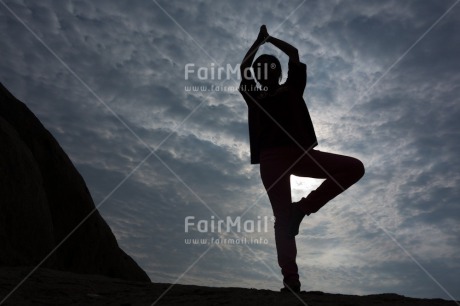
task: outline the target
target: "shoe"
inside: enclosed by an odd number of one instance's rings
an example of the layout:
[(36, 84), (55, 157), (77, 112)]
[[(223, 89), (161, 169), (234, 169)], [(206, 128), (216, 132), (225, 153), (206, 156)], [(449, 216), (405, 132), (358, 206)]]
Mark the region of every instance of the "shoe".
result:
[(299, 204), (292, 203), (293, 206), (291, 211), (289, 227), (288, 234), (291, 237), (295, 237), (299, 232), (299, 228), (302, 221), (305, 215), (310, 215), (305, 213), (300, 209)]
[(285, 287), (280, 289), (280, 292), (283, 293), (300, 293), (300, 285), (294, 285), (296, 286), (292, 285), (292, 286), (285, 285)]

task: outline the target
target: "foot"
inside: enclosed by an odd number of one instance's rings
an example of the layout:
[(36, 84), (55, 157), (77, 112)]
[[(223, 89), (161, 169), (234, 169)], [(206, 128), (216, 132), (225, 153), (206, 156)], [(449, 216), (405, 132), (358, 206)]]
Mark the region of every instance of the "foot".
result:
[(300, 285), (294, 285), (288, 286), (290, 285), (285, 284), (285, 287), (281, 288), (280, 291), (282, 293), (300, 293)]
[(305, 215), (309, 215), (309, 213), (307, 213), (307, 214), (300, 209), (299, 204), (295, 203), (291, 204), (293, 205), (291, 212), (290, 220), (289, 229), (288, 235), (291, 237), (298, 235), (300, 225)]

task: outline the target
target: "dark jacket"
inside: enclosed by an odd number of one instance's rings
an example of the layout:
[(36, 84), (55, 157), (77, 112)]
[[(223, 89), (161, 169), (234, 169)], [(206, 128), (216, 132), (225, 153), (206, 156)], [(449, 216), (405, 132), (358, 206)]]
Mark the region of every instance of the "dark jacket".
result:
[(305, 88), (307, 79), (306, 70), (306, 65), (300, 62), (296, 63), (289, 61), (289, 66), (288, 77), (285, 83), (280, 86), (276, 93), (269, 95), (266, 92), (256, 88), (256, 84), (253, 78), (243, 78), (239, 90), (247, 104), (248, 108), (248, 118), (250, 145), (251, 164), (258, 164), (260, 152), (263, 148), (286, 146), (294, 146), (304, 150), (310, 150), (318, 144), (314, 129), (307, 107), (303, 98), (303, 92)]

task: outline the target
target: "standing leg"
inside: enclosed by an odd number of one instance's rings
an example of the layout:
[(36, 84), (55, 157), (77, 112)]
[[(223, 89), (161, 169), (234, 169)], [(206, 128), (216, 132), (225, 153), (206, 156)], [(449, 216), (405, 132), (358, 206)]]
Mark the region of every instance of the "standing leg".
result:
[(274, 230), (278, 261), (283, 277), (283, 282), (293, 290), (300, 290), (300, 284), (296, 259), (297, 252), (295, 238), (294, 236), (288, 235), (290, 220), (290, 215), (292, 206), (290, 182), (290, 173), (285, 173), (290, 165), (285, 156), (275, 151), (271, 151), (270, 154), (261, 154), (260, 173), (265, 188), (268, 194), (275, 218)]

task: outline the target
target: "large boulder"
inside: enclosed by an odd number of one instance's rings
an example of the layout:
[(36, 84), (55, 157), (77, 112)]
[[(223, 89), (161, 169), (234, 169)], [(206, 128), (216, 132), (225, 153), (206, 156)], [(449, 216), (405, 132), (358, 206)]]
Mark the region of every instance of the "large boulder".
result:
[(136, 281), (151, 281), (146, 273), (119, 246), (112, 232), (97, 210), (91, 196), (83, 179), (69, 158), (52, 135), (41, 123), (25, 104), (17, 99), (0, 83), (0, 258), (0, 265), (8, 266), (19, 265), (37, 265), (47, 258), (41, 265), (50, 268), (87, 274), (96, 274)]
[(43, 181), (38, 167), (32, 154), (11, 125), (0, 116), (0, 227), (0, 263), (12, 266), (23, 264), (31, 265), (40, 261), (51, 251), (54, 245), (53, 226), (45, 192), (43, 188)]

